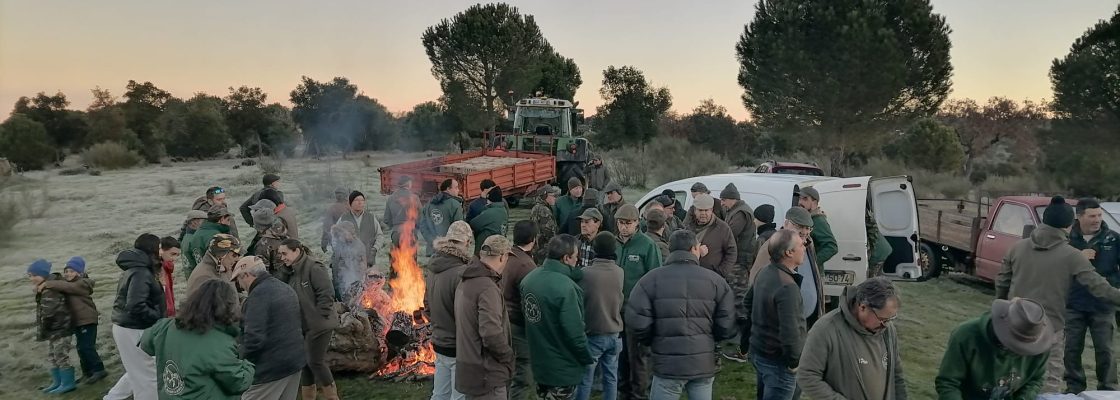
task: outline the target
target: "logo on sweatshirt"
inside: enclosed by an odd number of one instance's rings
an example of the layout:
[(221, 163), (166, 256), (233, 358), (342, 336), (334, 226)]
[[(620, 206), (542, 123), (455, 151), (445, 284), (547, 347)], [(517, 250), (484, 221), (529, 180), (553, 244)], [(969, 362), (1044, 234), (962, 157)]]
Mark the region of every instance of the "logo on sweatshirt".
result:
[(177, 396), (182, 394), (185, 386), (182, 378), (174, 361), (168, 360), (165, 364), (163, 374), (163, 391), (172, 396)]
[(523, 301), (523, 310), (525, 319), (531, 323), (538, 323), (541, 319), (541, 311), (537, 300), (534, 294), (530, 293), (525, 295)]
[(431, 220), (435, 225), (439, 225), (443, 223), (444, 219), (443, 215), (441, 210), (432, 208), (429, 214)]

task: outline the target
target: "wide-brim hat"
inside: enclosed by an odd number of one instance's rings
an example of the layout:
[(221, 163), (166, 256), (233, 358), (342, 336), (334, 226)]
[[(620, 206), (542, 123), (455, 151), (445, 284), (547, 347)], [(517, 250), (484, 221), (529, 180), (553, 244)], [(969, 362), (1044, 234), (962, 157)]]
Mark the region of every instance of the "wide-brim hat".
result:
[(1017, 354), (1025, 356), (1034, 356), (1050, 351), (1053, 344), (1053, 332), (1049, 326), (1045, 310), (1042, 305), (1033, 300), (1020, 298), (1009, 300), (996, 299), (991, 306), (991, 320), (995, 334), (1004, 347)]

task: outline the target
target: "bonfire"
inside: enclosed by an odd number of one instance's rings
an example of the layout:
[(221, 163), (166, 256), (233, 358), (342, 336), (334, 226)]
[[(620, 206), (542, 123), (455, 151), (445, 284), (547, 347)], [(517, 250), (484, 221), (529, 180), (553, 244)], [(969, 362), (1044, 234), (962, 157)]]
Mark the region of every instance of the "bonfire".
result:
[(414, 236), (418, 213), (418, 206), (414, 204), (407, 208), (407, 219), (401, 228), (400, 246), (391, 249), (391, 263), (396, 275), (389, 280), (390, 292), (388, 302), (384, 299), (385, 293), (380, 286), (368, 285), (361, 296), (361, 305), (372, 318), (375, 314), (380, 323), (372, 324), (373, 334), (384, 339), (386, 354), (383, 355), (385, 362), (370, 378), (396, 381), (425, 379), (434, 375), (436, 355), (431, 342), (431, 328), (424, 311), (425, 280), (423, 272), (416, 260), (418, 246)]

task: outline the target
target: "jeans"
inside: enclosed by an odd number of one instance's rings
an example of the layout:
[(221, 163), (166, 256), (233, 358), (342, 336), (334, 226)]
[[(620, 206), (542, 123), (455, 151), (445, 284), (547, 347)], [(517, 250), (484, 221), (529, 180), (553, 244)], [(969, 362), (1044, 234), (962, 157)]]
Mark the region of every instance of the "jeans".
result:
[(760, 400), (789, 400), (793, 399), (796, 385), (796, 374), (790, 371), (788, 367), (779, 363), (752, 354), (750, 358), (757, 372), (757, 385), (756, 398)]
[(712, 399), (714, 377), (700, 378), (689, 380), (666, 379), (654, 375), (651, 387), (650, 400), (678, 400), (683, 392), (687, 394), (689, 400), (708, 400)]
[(529, 348), (525, 330), (523, 326), (512, 324), (512, 340), (515, 357), (515, 369), (509, 392), (509, 400), (528, 400), (535, 391), (536, 387), (531, 370)]
[(88, 377), (94, 373), (105, 371), (105, 368), (101, 359), (96, 350), (96, 346), (97, 324), (90, 324), (76, 328), (75, 333), (77, 345), (77, 351), (79, 358), (83, 377)]
[(1116, 390), (1120, 387), (1117, 383), (1116, 365), (1113, 359), (1113, 353), (1111, 347), (1115, 330), (1115, 312), (1097, 313), (1083, 312), (1067, 309), (1065, 330), (1066, 342), (1064, 351), (1067, 356), (1064, 361), (1065, 372), (1064, 377), (1068, 393), (1079, 393), (1087, 389), (1087, 377), (1082, 362), (1081, 356), (1084, 350), (1086, 331), (1091, 336), (1095, 351), (1097, 390)]
[(588, 336), (588, 347), (593, 363), (589, 366), (581, 384), (577, 387), (576, 400), (589, 400), (597, 368), (602, 371), (602, 400), (615, 400), (617, 396), (618, 366), (619, 358), (622, 348), (622, 340), (618, 334)]
[(455, 358), (436, 353), (435, 373), (433, 379), (433, 392), (430, 400), (461, 400), (465, 398), (465, 395), (455, 390), (455, 372), (456, 360)]

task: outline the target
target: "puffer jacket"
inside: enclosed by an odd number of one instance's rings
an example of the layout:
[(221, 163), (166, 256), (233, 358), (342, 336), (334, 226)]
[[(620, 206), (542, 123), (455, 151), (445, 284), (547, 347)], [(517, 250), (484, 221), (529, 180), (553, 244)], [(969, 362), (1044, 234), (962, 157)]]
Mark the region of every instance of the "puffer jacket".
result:
[(1029, 237), (1021, 240), (1012, 247), (1005, 257), (995, 283), (997, 299), (1006, 299), (1019, 297), (1032, 299), (1040, 303), (1052, 323), (1050, 327), (1060, 333), (1065, 327), (1065, 311), (1071, 284), (1075, 281), (1085, 286), (1088, 292), (1095, 297), (1112, 304), (1120, 304), (1120, 290), (1113, 288), (1105, 278), (1101, 276), (1090, 262), (1080, 251), (1069, 245), (1068, 235), (1065, 231), (1043, 224), (1036, 228)]
[(728, 283), (713, 271), (700, 268), (698, 257), (687, 251), (675, 251), (668, 256), (665, 266), (652, 270), (639, 280), (630, 295), (626, 308), (625, 324), (641, 342), (651, 346), (653, 374), (661, 378), (687, 380), (714, 376), (717, 370), (715, 347), (719, 342), (730, 339), (737, 334), (734, 296)]
[[(900, 355), (897, 330), (894, 324), (887, 324), (885, 329), (873, 333), (864, 327), (850, 310), (856, 305), (849, 286), (841, 297), (841, 306), (822, 317), (809, 332), (801, 357), (796, 380), (807, 398), (824, 399), (878, 400), (882, 399), (907, 400), (907, 393)], [(870, 363), (863, 363), (858, 360), (876, 360)]]
[(146, 329), (165, 316), (166, 306), (162, 285), (152, 273), (154, 260), (142, 251), (138, 249), (128, 249), (118, 255), (116, 263), (122, 270), (117, 289), (117, 295), (113, 305), (112, 322), (119, 326), (131, 329)]
[(249, 294), (242, 304), (243, 314), (240, 353), (242, 358), (255, 364), (256, 368), (253, 384), (261, 384), (275, 381), (300, 371), (307, 362), (301, 327), (299, 301), (293, 289), (270, 275), (266, 274), (257, 278), (247, 290)]
[[(67, 296), (58, 290), (45, 288), (40, 292), (36, 294), (36, 319), (38, 327), (37, 339), (41, 341), (51, 340), (66, 337), (73, 334), (73, 329), (71, 321), (71, 313), (67, 304)], [(47, 283), (63, 280), (60, 274), (53, 273), (45, 279)]]
[(449, 244), (441, 243), (441, 246), (428, 264), (429, 275), (427, 279), (427, 286), (425, 302), (430, 315), (432, 332), (432, 341), (434, 350), (438, 353), (448, 357), (456, 357), (455, 292), (462, 278), (462, 274), (471, 259), (469, 255)]
[(475, 259), (462, 271), (462, 281), (454, 292), (454, 312), (456, 351), (455, 390), (474, 397), (484, 395), (499, 387), (505, 387), (509, 384), (514, 368), (514, 357), (509, 320), (500, 285), (501, 276)]
[[(1070, 245), (1079, 250), (1091, 249), (1096, 252), (1096, 256), (1091, 261), (1098, 273), (1104, 277), (1114, 287), (1120, 287), (1120, 234), (1113, 231), (1103, 222), (1098, 234), (1087, 240), (1076, 222), (1070, 235)], [(1116, 307), (1106, 302), (1100, 301), (1091, 295), (1084, 286), (1075, 282), (1071, 288), (1067, 307), (1076, 311), (1092, 313), (1115, 313)]]
[(304, 247), (301, 255), (292, 266), (281, 266), (273, 276), (292, 287), (296, 292), (300, 305), (302, 320), (302, 329), (306, 335), (314, 335), (320, 332), (337, 328), (340, 322), (334, 307), (335, 300), (334, 289), (330, 273), (324, 265), (310, 254), (310, 250)]
[(94, 283), (92, 279), (84, 275), (76, 277), (73, 281), (68, 281), (64, 279), (55, 279), (47, 280), (44, 285), (44, 289), (50, 289), (61, 293), (66, 296), (66, 302), (71, 315), (71, 320), (72, 326), (77, 327), (88, 325), (97, 324), (99, 314), (92, 298)]

